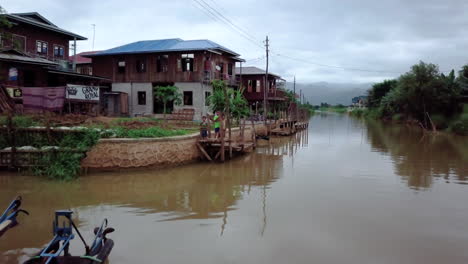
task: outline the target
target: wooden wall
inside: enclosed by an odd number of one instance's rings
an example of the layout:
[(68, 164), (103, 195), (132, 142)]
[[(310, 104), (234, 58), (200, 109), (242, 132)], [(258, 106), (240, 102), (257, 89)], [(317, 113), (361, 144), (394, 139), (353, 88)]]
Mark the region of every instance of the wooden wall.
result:
[[(263, 75), (242, 75), (242, 85), (244, 88), (244, 95), (248, 101), (256, 101), (263, 100), (264, 96), (265, 80), (265, 76)], [(270, 90), (268, 94), (268, 98), (274, 96), (274, 92), (276, 89), (276, 78), (270, 75), (269, 77), (269, 81), (273, 83), (270, 86)], [(251, 92), (248, 91), (248, 83), (250, 79), (253, 82), (260, 81), (260, 85), (261, 87), (260, 92), (257, 92), (255, 87), (253, 87)]]
[(54, 59), (54, 44), (59, 45), (64, 47), (64, 55), (61, 59), (68, 60), (69, 52), (69, 40), (72, 39), (71, 37), (55, 32), (44, 29), (27, 24), (16, 22), (14, 22), (18, 24), (10, 28), (5, 30), (10, 33), (26, 37), (26, 45), (25, 50), (27, 53), (36, 54), (36, 40), (44, 41), (48, 43), (48, 49), (47, 56), (43, 56), (50, 59)]
[[(205, 62), (208, 57), (212, 66), (210, 70), (214, 73), (216, 69), (213, 67), (219, 63), (224, 63), (224, 70), (223, 75), (227, 76), (228, 68), (228, 64), (232, 63), (234, 72), (235, 61), (226, 55), (220, 55), (209, 52), (199, 51), (194, 52), (182, 52), (160, 53), (136, 54), (130, 54), (106, 56), (99, 56), (93, 57), (93, 74), (99, 76), (109, 78), (114, 82), (149, 82), (153, 83), (158, 82), (202, 82), (205, 72)], [(181, 54), (194, 53), (194, 63), (193, 72), (184, 72), (178, 66), (178, 60), (181, 59)], [(157, 55), (169, 55), (168, 62), (168, 72), (157, 72)], [(117, 65), (119, 60), (124, 60), (126, 64), (125, 73), (117, 73), (118, 69)], [(144, 61), (146, 64), (146, 72), (137, 72), (137, 61)], [(234, 78), (233, 74), (231, 77)]]

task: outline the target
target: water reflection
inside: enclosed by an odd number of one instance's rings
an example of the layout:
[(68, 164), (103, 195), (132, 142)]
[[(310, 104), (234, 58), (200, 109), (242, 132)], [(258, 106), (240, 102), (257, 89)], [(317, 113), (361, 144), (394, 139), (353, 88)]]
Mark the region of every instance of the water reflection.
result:
[(448, 182), (454, 181), (463, 185), (468, 179), (468, 138), (449, 134), (441, 133), (434, 135), (424, 132), (417, 128), (403, 125), (388, 124), (378, 121), (372, 121), (370, 120), (365, 122), (367, 139), (372, 147), (373, 151), (387, 153), (391, 158), (394, 164), (396, 174), (401, 176), (407, 183), (409, 187), (416, 189), (423, 189), (431, 187), (434, 181), (434, 177), (442, 179)]
[(31, 213), (31, 217), (25, 220), (23, 225), (6, 234), (0, 243), (0, 252), (8, 252), (0, 257), (0, 263), (16, 262), (17, 257), (26, 253), (18, 249), (41, 248), (50, 238), (53, 212), (58, 209), (71, 209), (76, 212), (75, 219), (80, 226), (88, 228), (94, 224), (89, 222), (88, 213), (83, 218), (80, 213), (85, 209), (93, 211), (97, 214), (108, 206), (121, 207), (137, 216), (147, 215), (155, 218), (155, 222), (201, 219), (220, 219), (220, 235), (223, 235), (229, 220), (229, 212), (236, 209), (236, 203), (255, 188), (261, 189), (262, 195), (261, 203), (262, 217), (262, 235), (267, 227), (267, 198), (270, 185), (283, 176), (283, 156), (292, 157), (300, 146), (307, 143), (307, 132), (302, 132), (291, 138), (279, 138), (261, 142), (256, 152), (239, 158), (231, 162), (223, 164), (195, 164), (173, 169), (142, 171), (103, 173), (82, 177), (77, 182), (65, 183), (50, 182), (39, 178), (15, 175), (0, 177), (0, 208), (18, 193), (22, 194), (25, 206)]

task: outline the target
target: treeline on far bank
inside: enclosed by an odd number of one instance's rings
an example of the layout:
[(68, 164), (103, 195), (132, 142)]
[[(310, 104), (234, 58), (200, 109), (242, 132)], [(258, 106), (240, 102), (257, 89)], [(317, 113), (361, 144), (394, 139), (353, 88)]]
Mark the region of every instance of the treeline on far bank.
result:
[[(468, 106), (466, 99), (468, 88), (468, 65), (463, 66), (461, 70), (456, 75), (454, 69), (448, 74), (441, 73), (437, 65), (429, 63), (420, 62), (412, 67), (410, 71), (393, 80), (386, 80), (380, 83), (376, 83), (368, 92), (367, 103), (367, 109), (354, 109), (351, 114), (357, 116), (364, 116), (372, 118), (377, 118), (402, 122), (408, 122), (416, 124), (425, 129), (434, 130), (448, 130), (455, 133), (463, 135), (468, 135)], [(463, 96), (465, 96), (465, 102), (463, 102)]]

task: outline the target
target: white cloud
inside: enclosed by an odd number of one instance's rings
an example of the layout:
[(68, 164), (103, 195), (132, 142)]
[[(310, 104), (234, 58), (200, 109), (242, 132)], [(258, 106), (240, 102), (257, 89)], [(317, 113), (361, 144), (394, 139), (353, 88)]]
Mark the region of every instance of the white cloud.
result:
[[(468, 1), (460, 0), (445, 1), (433, 0), (362, 0), (358, 1), (344, 0), (288, 0), (240, 0), (236, 1), (218, 0), (204, 0), (237, 25), (246, 30), (257, 39), (259, 46), (266, 35), (270, 35), (272, 51), (311, 62), (305, 63), (272, 55), (270, 70), (290, 79), (295, 74), (300, 82), (326, 81), (331, 82), (373, 82), (397, 76), (398, 74), (350, 71), (316, 66), (314, 63), (403, 73), (420, 60), (439, 64), (442, 70), (456, 69), (468, 62), (464, 54), (468, 47), (468, 16)], [(83, 41), (78, 44), (79, 51), (91, 50), (92, 24), (96, 24), (95, 50), (106, 49), (139, 40), (178, 37), (184, 39), (211, 39), (241, 54), (244, 58), (251, 59), (263, 56), (265, 51), (246, 40), (227, 26), (214, 20), (204, 13), (194, 0), (179, 0), (171, 1), (161, 0), (107, 1), (83, 0), (79, 1), (47, 0), (3, 0), (2, 5), (8, 12), (24, 12), (37, 11), (61, 27), (88, 37), (90, 41)], [(264, 67), (264, 60), (257, 60), (252, 64)]]

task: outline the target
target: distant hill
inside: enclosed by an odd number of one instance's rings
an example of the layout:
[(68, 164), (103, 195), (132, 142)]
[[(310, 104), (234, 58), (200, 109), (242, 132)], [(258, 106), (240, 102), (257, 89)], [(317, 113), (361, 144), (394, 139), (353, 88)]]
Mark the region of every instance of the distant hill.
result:
[[(331, 104), (337, 104), (350, 105), (352, 98), (357, 96), (366, 95), (368, 90), (372, 85), (372, 83), (354, 84), (336, 83), (320, 82), (315, 83), (296, 83), (296, 91), (298, 94), (301, 88), (304, 94), (305, 94), (306, 98), (311, 104), (316, 105), (320, 104), (321, 102), (325, 102)], [(293, 89), (293, 83), (287, 83), (286, 87), (291, 90)]]

